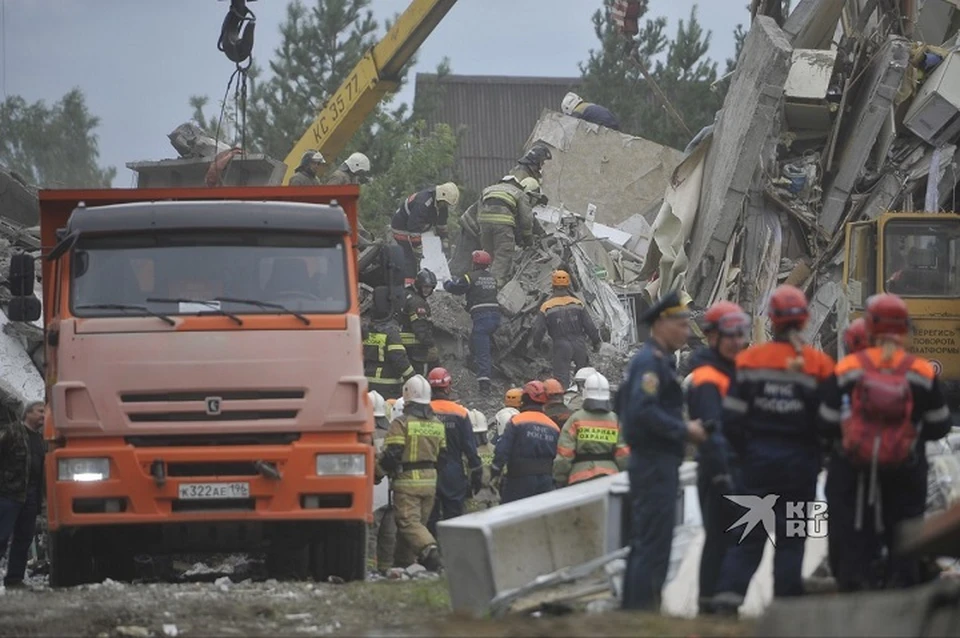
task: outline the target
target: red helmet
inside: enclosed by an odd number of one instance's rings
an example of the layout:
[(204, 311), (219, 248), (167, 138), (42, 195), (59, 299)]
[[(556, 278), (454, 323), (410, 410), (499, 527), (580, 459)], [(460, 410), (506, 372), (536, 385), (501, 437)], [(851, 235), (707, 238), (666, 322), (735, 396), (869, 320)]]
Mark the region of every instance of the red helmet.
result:
[(705, 323), (704, 332), (718, 331), (722, 336), (739, 336), (749, 332), (750, 318), (738, 304), (728, 301), (719, 301), (709, 308), (704, 316)]
[(439, 388), (441, 389), (450, 388), (452, 380), (450, 373), (444, 368), (438, 367), (432, 369), (428, 374), (427, 380), (432, 388)]
[(864, 315), (866, 331), (871, 338), (880, 335), (905, 335), (909, 330), (909, 313), (905, 302), (899, 297), (893, 294), (879, 294), (871, 296), (867, 301), (866, 308)]
[(849, 354), (855, 353), (868, 347), (869, 341), (865, 319), (859, 318), (849, 324), (843, 335), (843, 339), (846, 352)]
[(768, 313), (774, 328), (782, 328), (791, 327), (802, 328), (806, 323), (809, 317), (808, 303), (805, 294), (799, 289), (790, 285), (782, 285), (775, 289), (770, 299)]
[(565, 393), (565, 391), (559, 381), (553, 378), (547, 378), (543, 383), (546, 392), (548, 396), (552, 396), (561, 395)]
[(472, 264), (479, 266), (489, 266), (492, 262), (492, 258), (490, 254), (486, 251), (482, 250), (476, 250), (472, 252)]
[(523, 388), (523, 394), (535, 403), (544, 404), (548, 401), (547, 392), (543, 382), (536, 379), (525, 384)]

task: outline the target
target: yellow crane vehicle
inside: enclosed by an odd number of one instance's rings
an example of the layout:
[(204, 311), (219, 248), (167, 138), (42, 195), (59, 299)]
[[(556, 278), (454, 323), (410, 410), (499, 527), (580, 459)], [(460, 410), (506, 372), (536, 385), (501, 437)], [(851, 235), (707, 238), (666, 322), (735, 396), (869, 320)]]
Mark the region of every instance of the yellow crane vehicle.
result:
[(872, 220), (850, 223), (846, 228), (843, 281), (851, 320), (861, 315), (870, 295), (884, 292), (893, 293), (903, 298), (909, 308), (913, 328), (907, 345), (911, 352), (929, 359), (933, 364), (939, 376), (955, 419), (960, 409), (960, 215), (953, 213), (929, 213), (887, 212)]
[(304, 151), (317, 150), (330, 160), (342, 152), (351, 138), (385, 95), (398, 89), (402, 69), (456, 2), (456, 0), (414, 0), (392, 26), (383, 39), (370, 49), (325, 104), (317, 116), (284, 160), (287, 168), (282, 183), (286, 186), (297, 167)]

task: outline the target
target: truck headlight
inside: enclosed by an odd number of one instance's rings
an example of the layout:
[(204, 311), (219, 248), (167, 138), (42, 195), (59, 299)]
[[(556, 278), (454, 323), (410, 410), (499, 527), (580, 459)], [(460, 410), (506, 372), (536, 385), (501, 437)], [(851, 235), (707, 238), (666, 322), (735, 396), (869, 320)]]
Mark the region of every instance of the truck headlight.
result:
[(366, 456), (362, 454), (322, 454), (316, 456), (316, 472), (318, 476), (362, 476), (366, 474)]
[(110, 464), (108, 458), (70, 458), (58, 460), (58, 481), (93, 482), (109, 479), (110, 475)]

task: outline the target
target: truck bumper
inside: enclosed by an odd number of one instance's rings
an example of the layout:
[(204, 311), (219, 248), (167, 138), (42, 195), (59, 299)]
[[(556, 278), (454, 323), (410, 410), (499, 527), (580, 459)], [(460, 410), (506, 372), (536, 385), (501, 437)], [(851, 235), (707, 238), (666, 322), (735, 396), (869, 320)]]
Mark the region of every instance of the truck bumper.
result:
[[(136, 447), (120, 439), (80, 440), (57, 449), (47, 456), (48, 528), (143, 524), (244, 522), (263, 523), (326, 521), (353, 521), (372, 522), (373, 450), (370, 445), (358, 442), (356, 433), (306, 434), (289, 444), (271, 445)], [(105, 480), (80, 482), (58, 480), (59, 461), (70, 458), (108, 458), (111, 471)], [(324, 454), (359, 454), (365, 458), (366, 474), (359, 476), (317, 476), (316, 457)], [(180, 498), (180, 484), (226, 484), (239, 484), (249, 496), (225, 498)], [(280, 478), (265, 476), (255, 465), (260, 460), (279, 469)], [(163, 467), (163, 480), (157, 480), (156, 471), (158, 465)]]

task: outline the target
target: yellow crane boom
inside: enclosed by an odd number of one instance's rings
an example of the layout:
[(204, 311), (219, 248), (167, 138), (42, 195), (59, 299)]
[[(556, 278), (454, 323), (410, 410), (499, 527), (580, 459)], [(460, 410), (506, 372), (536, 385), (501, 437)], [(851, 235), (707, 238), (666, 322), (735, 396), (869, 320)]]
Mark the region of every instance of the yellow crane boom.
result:
[(382, 39), (368, 51), (332, 96), (326, 102), (321, 111), (284, 160), (287, 168), (282, 184), (288, 184), (304, 152), (312, 149), (319, 150), (330, 162), (341, 152), (366, 118), (387, 93), (397, 90), (402, 69), (457, 0), (413, 0)]

